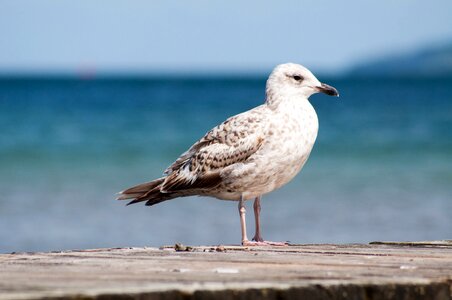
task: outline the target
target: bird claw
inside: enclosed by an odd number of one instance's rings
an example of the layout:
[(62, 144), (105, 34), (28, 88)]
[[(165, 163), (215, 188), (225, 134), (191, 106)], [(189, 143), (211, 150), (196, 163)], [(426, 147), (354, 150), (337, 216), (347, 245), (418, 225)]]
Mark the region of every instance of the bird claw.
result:
[(255, 235), (252, 239), (252, 241), (260, 242), (264, 242), (264, 239), (259, 235)]

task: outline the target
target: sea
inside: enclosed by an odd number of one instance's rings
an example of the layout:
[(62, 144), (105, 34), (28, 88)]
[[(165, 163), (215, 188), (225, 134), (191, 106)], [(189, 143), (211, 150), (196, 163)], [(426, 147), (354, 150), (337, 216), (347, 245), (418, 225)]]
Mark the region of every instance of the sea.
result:
[[(125, 206), (125, 202), (115, 200), (116, 193), (126, 188), (161, 176), (164, 169), (206, 132), (228, 117), (262, 104), (265, 97), (265, 76), (197, 76), (77, 78), (2, 78), (0, 84), (0, 253), (114, 247), (156, 247), (178, 243), (197, 245), (240, 244), (240, 225), (236, 202), (200, 197), (180, 198), (149, 207), (140, 204)], [(367, 243), (373, 241), (411, 241), (452, 239), (452, 79), (320, 77), (321, 81), (336, 87), (341, 94), (339, 98), (318, 94), (310, 98), (318, 114), (320, 125), (318, 138), (309, 160), (299, 175), (287, 185), (262, 197), (262, 225), (264, 239), (297, 243)], [(252, 204), (248, 201), (248, 236), (254, 236)]]

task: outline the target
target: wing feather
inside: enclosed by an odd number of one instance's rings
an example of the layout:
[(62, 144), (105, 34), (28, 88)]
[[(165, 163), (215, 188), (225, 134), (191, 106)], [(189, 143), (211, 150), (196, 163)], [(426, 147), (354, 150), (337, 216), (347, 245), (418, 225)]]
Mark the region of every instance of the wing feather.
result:
[(162, 192), (169, 192), (193, 189), (205, 189), (214, 187), (221, 183), (221, 170), (234, 164), (244, 162), (258, 150), (264, 141), (263, 137), (262, 118), (260, 114), (255, 114), (248, 112), (248, 114), (241, 114), (230, 118), (210, 131), (187, 151), (178, 158), (165, 172), (167, 176), (162, 186)]

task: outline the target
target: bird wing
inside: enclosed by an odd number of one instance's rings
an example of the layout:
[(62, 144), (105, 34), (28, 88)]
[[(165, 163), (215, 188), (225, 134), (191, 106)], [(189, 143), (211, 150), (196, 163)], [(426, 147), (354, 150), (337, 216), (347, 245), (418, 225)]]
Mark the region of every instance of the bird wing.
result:
[(224, 168), (234, 164), (243, 162), (258, 150), (264, 141), (263, 128), (263, 119), (262, 114), (256, 114), (253, 110), (251, 111), (237, 115), (228, 119), (208, 132), (205, 136), (195, 143), (189, 150), (184, 153), (170, 166), (165, 171), (166, 177), (162, 187), (162, 192), (168, 192), (185, 190), (190, 189), (200, 189), (211, 188), (218, 185), (221, 181), (220, 173)]

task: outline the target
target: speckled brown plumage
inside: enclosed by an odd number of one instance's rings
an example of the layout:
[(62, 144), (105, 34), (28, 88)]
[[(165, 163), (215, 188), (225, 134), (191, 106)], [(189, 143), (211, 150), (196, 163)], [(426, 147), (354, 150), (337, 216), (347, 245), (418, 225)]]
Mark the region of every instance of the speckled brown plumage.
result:
[[(313, 93), (322, 92), (332, 95), (338, 95), (335, 89), (318, 81), (309, 70), (297, 64), (284, 64), (276, 67), (267, 82), (265, 103), (253, 109), (229, 118), (209, 131), (165, 170), (164, 177), (122, 191), (118, 199), (133, 199), (129, 204), (146, 201), (146, 205), (151, 205), (174, 198), (193, 195), (213, 196), (220, 199), (240, 201), (240, 210), (242, 221), (242, 241), (246, 241), (246, 231), (244, 234), (244, 200), (256, 198), (255, 209), (256, 219), (260, 210), (260, 197), (286, 184), (299, 172), (307, 160), (317, 137), (318, 125), (317, 114), (307, 98)], [(262, 240), (257, 229), (255, 239)]]

